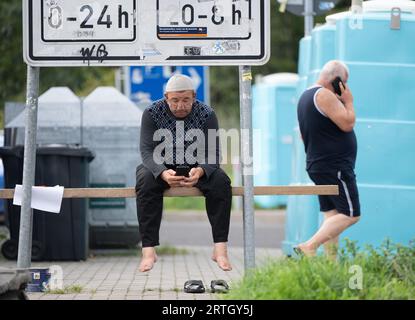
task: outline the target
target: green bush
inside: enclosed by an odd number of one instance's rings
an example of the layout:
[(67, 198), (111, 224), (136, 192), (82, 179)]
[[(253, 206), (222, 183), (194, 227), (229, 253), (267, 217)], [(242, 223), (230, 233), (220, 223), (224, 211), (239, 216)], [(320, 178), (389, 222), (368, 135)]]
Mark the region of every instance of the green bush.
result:
[(172, 198), (165, 197), (163, 201), (164, 201), (164, 209), (167, 210), (205, 210), (205, 199), (202, 197), (170, 197)]
[(310, 258), (302, 258), (298, 259), (288, 258), (268, 262), (264, 267), (257, 269), (234, 286), (228, 295), (222, 297), (226, 299), (253, 299), (270, 300), (283, 299), (306, 300), (354, 300), (415, 299), (415, 242), (411, 242), (409, 246), (404, 246), (386, 241), (377, 249), (369, 245), (363, 250), (359, 250), (355, 243), (347, 240), (344, 248), (340, 250), (337, 261), (332, 261), (321, 256)]

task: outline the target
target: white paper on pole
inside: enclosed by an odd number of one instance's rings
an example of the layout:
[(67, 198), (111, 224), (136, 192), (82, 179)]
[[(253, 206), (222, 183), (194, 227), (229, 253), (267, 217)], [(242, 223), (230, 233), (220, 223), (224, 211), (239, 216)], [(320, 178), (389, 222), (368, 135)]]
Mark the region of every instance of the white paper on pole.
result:
[[(59, 186), (51, 187), (36, 187), (32, 187), (32, 191), (31, 208), (39, 210), (44, 211), (55, 213), (60, 213), (61, 205), (64, 191), (64, 187)], [(22, 185), (16, 185), (14, 194), (13, 203), (15, 205), (21, 206), (22, 202), (23, 194), (23, 190)]]

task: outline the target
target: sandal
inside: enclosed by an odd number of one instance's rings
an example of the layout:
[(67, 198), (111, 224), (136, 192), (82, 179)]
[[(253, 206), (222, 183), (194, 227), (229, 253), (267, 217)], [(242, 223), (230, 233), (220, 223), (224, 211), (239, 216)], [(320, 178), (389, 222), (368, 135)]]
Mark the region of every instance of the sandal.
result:
[(229, 289), (229, 285), (227, 284), (225, 280), (212, 280), (211, 283), (211, 292), (214, 293), (228, 293)]
[(202, 281), (200, 280), (189, 280), (185, 282), (184, 287), (184, 292), (189, 293), (203, 293), (205, 292), (205, 288)]

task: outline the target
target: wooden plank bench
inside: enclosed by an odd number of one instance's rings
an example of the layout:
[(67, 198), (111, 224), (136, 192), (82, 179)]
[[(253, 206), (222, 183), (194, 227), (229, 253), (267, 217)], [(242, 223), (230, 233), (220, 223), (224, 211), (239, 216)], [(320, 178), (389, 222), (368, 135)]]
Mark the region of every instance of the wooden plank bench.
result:
[[(295, 186), (258, 186), (254, 187), (253, 193), (258, 196), (263, 195), (339, 195), (338, 185), (323, 185), (313, 186), (297, 185)], [(135, 198), (136, 196), (134, 188), (65, 188), (63, 198)], [(176, 187), (165, 190), (164, 197), (194, 197), (203, 196), (199, 189), (195, 188), (184, 188)], [(14, 193), (14, 189), (0, 189), (0, 199), (13, 199)], [(244, 187), (232, 187), (232, 196), (244, 196)]]

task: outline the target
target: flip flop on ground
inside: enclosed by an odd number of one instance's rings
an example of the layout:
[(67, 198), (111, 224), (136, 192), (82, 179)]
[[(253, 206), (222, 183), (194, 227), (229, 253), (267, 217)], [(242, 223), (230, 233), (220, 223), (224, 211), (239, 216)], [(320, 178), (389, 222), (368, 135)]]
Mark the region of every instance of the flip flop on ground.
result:
[(229, 285), (227, 284), (225, 280), (212, 280), (211, 283), (211, 292), (214, 293), (228, 293), (229, 289)]
[(200, 280), (189, 280), (185, 282), (184, 287), (184, 292), (189, 293), (203, 293), (205, 292), (205, 288), (202, 281)]

